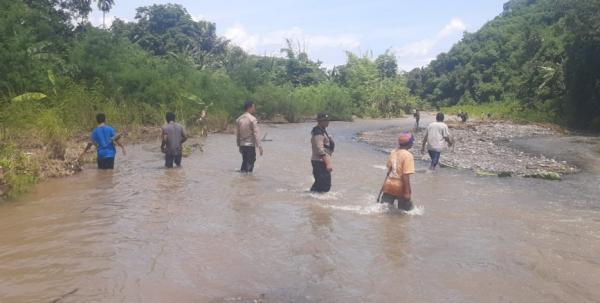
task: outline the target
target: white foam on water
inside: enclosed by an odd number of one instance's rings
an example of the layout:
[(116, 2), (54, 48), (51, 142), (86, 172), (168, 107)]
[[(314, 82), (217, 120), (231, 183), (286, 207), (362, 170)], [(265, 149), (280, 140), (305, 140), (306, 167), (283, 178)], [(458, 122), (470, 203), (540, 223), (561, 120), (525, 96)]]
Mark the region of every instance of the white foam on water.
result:
[(387, 167), (383, 165), (373, 165), (372, 167), (377, 169), (386, 170), (387, 170)]
[(356, 205), (320, 205), (321, 207), (329, 209), (339, 210), (351, 212), (362, 215), (382, 214), (389, 211), (389, 205), (380, 203), (377, 203), (366, 206)]
[(307, 192), (306, 194), (310, 197), (318, 200), (331, 201), (339, 200), (340, 199), (342, 195), (338, 192), (331, 191), (326, 193), (321, 193)]
[(411, 211), (407, 211), (399, 210), (394, 207), (392, 207), (387, 203), (375, 203), (376, 198), (372, 195), (367, 195), (363, 201), (368, 201), (368, 205), (341, 205), (327, 204), (319, 203), (319, 206), (325, 208), (329, 209), (345, 211), (355, 213), (361, 215), (368, 215), (381, 214), (393, 212), (399, 212), (406, 215), (413, 216), (422, 216), (425, 211), (423, 206), (415, 206)]
[(425, 211), (424, 207), (422, 206), (415, 206), (412, 210), (408, 211), (402, 211), (404, 214), (412, 216), (420, 216), (424, 215)]

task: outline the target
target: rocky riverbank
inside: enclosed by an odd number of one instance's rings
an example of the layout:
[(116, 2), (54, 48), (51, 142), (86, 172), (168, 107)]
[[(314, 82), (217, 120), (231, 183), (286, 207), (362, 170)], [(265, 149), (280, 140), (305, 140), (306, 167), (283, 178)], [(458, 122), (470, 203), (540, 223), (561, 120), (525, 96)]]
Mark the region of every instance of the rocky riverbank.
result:
[[(470, 169), (481, 175), (487, 175), (536, 177), (554, 179), (560, 178), (560, 174), (567, 174), (579, 171), (577, 167), (572, 164), (540, 154), (527, 153), (515, 147), (512, 141), (518, 138), (541, 137), (562, 136), (561, 132), (555, 128), (537, 125), (521, 125), (503, 121), (470, 121), (465, 123), (453, 121), (447, 121), (451, 135), (456, 144), (442, 153), (441, 166), (463, 169)], [(374, 145), (387, 152), (395, 148), (397, 135), (407, 129), (395, 128), (382, 129), (384, 130), (359, 133), (358, 139), (367, 143)], [(415, 145), (411, 151), (415, 155), (415, 159), (429, 160), (427, 153), (421, 155), (420, 150), (425, 131), (424, 127), (416, 130), (411, 130), (415, 135)]]

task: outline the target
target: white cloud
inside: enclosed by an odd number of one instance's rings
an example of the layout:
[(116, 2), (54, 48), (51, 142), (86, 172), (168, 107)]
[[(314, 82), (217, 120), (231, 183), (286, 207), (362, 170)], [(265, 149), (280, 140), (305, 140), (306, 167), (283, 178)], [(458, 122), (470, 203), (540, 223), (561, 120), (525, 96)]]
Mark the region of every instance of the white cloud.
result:
[(263, 54), (267, 53), (272, 55), (280, 53), (280, 49), (286, 46), (286, 39), (290, 39), (294, 44), (294, 48), (299, 48), (308, 52), (310, 56), (326, 51), (336, 50), (340, 52), (343, 50), (356, 50), (360, 45), (360, 40), (354, 35), (349, 34), (333, 35), (309, 34), (299, 27), (294, 27), (287, 29), (276, 30), (262, 34), (252, 34), (247, 31), (244, 26), (238, 23), (226, 30), (224, 36), (235, 44), (247, 51), (254, 54)]
[(454, 18), (432, 37), (413, 42), (400, 47), (393, 48), (393, 51), (396, 55), (398, 59), (400, 68), (404, 70), (409, 70), (413, 68), (426, 65), (434, 59), (435, 59), (435, 53), (440, 52), (436, 48), (443, 42), (455, 36), (463, 33), (467, 29), (467, 25), (463, 21), (458, 18)]
[(235, 26), (229, 28), (225, 31), (224, 36), (243, 49), (250, 52), (255, 52), (258, 44), (259, 38), (258, 36), (249, 34), (244, 27), (238, 24), (233, 25)]
[(464, 32), (467, 28), (466, 24), (461, 20), (458, 18), (453, 18), (438, 34), (438, 38), (444, 38), (455, 33), (460, 33)]
[(193, 21), (197, 22), (207, 20), (207, 17), (205, 15), (201, 14), (191, 15)]

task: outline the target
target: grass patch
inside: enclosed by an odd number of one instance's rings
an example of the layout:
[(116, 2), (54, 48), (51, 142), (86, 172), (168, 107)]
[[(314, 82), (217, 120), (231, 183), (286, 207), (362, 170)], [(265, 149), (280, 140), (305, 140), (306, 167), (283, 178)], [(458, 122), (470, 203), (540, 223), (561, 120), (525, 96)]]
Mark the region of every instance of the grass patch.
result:
[(554, 117), (545, 110), (536, 108), (527, 108), (518, 102), (514, 101), (506, 101), (502, 102), (498, 102), (478, 104), (468, 105), (457, 105), (449, 107), (444, 107), (440, 110), (446, 114), (455, 115), (462, 111), (468, 113), (470, 118), (491, 119), (509, 120), (515, 122), (520, 123), (537, 122), (535, 123), (553, 122), (555, 121)]
[(27, 191), (31, 186), (37, 182), (39, 174), (39, 167), (36, 162), (32, 160), (29, 156), (11, 146), (4, 145), (0, 147), (0, 196), (5, 196), (12, 198), (17, 196)]

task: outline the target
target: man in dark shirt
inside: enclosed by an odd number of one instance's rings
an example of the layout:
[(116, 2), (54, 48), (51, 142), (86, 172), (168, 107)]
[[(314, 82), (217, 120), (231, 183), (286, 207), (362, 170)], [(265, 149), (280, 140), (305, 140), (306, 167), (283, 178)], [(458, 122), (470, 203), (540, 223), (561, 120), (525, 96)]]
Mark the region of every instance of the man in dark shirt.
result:
[(318, 124), (311, 130), (311, 139), (312, 151), (311, 162), (313, 169), (313, 176), (315, 180), (310, 190), (313, 192), (317, 192), (324, 193), (329, 191), (331, 187), (331, 172), (333, 169), (331, 158), (331, 156), (334, 150), (334, 143), (332, 139), (327, 133), (326, 129), (329, 125), (329, 116), (325, 113), (318, 113), (317, 118)]
[(184, 128), (181, 124), (175, 122), (175, 114), (169, 111), (166, 115), (166, 119), (167, 123), (162, 128), (162, 137), (161, 150), (165, 155), (165, 166), (168, 168), (172, 168), (174, 163), (178, 166), (181, 166), (182, 154), (182, 145), (187, 139), (187, 135)]

